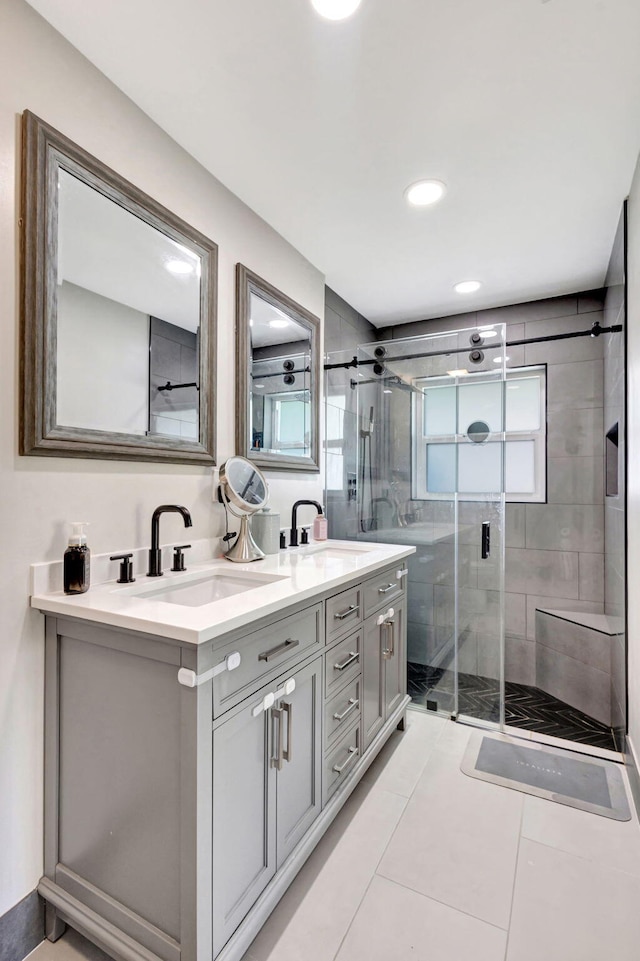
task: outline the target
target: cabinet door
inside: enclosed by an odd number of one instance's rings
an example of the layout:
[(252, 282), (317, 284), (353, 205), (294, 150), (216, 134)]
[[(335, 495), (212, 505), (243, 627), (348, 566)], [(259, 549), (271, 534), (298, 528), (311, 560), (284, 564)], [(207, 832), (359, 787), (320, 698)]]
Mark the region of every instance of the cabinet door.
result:
[(382, 635), (384, 629), (377, 625), (375, 614), (365, 622), (363, 642), (363, 665), (362, 713), (363, 721), (363, 749), (367, 748), (384, 723), (384, 710), (383, 687), (384, 676), (382, 658)]
[(321, 811), (322, 713), (322, 657), (318, 659), (293, 675), (297, 686), (292, 694), (281, 699), (272, 710), (273, 738), (272, 755), (277, 773), (277, 864), (279, 868)]
[(213, 732), (213, 956), (218, 953), (274, 875), (276, 867), (275, 795), (276, 769), (270, 765), (270, 712), (262, 712), (255, 718), (251, 712), (260, 700), (260, 695), (248, 700), (248, 705), (235, 712)]
[(385, 720), (394, 711), (406, 693), (406, 664), (405, 649), (406, 627), (406, 602), (394, 603), (394, 614), (391, 625), (386, 628), (382, 626), (383, 640), (384, 684)]

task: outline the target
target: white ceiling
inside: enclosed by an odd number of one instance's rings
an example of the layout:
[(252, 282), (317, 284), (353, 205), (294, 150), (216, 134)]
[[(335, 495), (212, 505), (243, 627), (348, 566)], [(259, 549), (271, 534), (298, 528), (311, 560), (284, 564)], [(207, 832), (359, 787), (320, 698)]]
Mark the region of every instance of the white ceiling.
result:
[[(601, 285), (622, 201), (628, 191), (640, 144), (640, 2), (631, 0), (367, 0), (349, 21), (322, 21), (305, 0), (111, 0), (29, 0), (41, 13), (162, 127), (326, 274), (328, 284), (377, 325), (522, 301)], [(424, 176), (447, 182), (449, 193), (437, 207), (419, 211), (406, 208), (403, 188)], [(464, 298), (452, 292), (453, 284), (466, 278), (483, 280), (481, 292)]]

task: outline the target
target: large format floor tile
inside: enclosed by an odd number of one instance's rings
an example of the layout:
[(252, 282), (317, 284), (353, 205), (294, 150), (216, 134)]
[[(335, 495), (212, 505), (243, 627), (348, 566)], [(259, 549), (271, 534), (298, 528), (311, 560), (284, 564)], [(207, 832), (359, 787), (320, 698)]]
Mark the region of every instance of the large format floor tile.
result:
[(447, 721), (443, 717), (428, 718), (423, 711), (409, 710), (407, 714), (407, 730), (403, 732), (396, 731), (390, 738), (374, 764), (364, 776), (365, 782), (375, 784), (376, 789), (382, 789), (409, 798), (419, 781), (433, 749)]
[(336, 961), (432, 961), (439, 958), (455, 961), (503, 961), (506, 941), (506, 932), (377, 876), (373, 881), (337, 956)]
[(624, 822), (598, 816), (540, 798), (526, 796), (524, 803), (524, 812), (522, 826), (522, 837), (558, 849), (609, 868), (628, 873), (640, 878), (640, 831), (636, 817), (632, 812), (632, 820)]
[(507, 955), (507, 961), (596, 961), (612, 959), (616, 961), (638, 961), (640, 947), (640, 878), (603, 868), (600, 864), (524, 839), (521, 842)]
[(524, 795), (462, 775), (459, 766), (471, 729), (450, 724), (443, 733), (428, 763), (378, 869), (378, 873), (429, 897), (504, 929), (508, 927)]
[[(332, 961), (365, 893), (379, 861), (399, 821), (407, 802), (399, 794), (373, 789), (361, 800), (356, 794), (352, 807), (359, 805), (348, 823), (335, 824), (308, 861), (245, 955), (245, 961)], [(368, 787), (363, 784), (356, 790), (364, 794)]]

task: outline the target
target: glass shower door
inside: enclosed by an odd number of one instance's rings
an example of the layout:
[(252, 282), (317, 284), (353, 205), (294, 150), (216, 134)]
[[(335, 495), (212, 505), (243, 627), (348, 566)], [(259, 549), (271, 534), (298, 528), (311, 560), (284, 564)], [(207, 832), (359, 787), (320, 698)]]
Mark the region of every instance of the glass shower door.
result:
[(504, 633), (504, 403), (505, 373), (504, 328), (498, 325), (490, 331), (466, 330), (366, 345), (359, 348), (357, 377), (358, 415), (358, 539), (415, 545), (417, 552), (408, 559), (408, 687), (417, 707), (490, 723), (503, 721)]

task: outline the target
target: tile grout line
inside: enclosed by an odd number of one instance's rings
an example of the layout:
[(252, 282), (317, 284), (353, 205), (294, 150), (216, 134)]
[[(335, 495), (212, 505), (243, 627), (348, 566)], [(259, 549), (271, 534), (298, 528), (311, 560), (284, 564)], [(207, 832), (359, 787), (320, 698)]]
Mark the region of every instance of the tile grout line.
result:
[(510, 907), (504, 958), (507, 961), (513, 914), (517, 879), (520, 860), (521, 846), (523, 838), (524, 816), (525, 811), (526, 797), (523, 797), (518, 834), (518, 845), (515, 863)]
[(433, 902), (480, 923), (493, 928), (506, 934), (508, 933), (508, 929), (487, 920), (432, 896), (416, 890), (410, 886), (383, 874), (376, 873), (376, 876), (409, 892), (424, 900)]
[[(620, 875), (640, 881), (640, 874), (632, 874), (632, 873), (605, 863), (598, 859), (584, 856), (573, 851), (569, 851), (556, 845), (547, 843), (536, 838), (532, 838), (522, 834), (520, 839), (550, 850), (586, 863), (592, 865), (603, 872), (610, 872), (613, 874)], [(615, 822), (618, 823), (628, 823), (626, 822)]]

